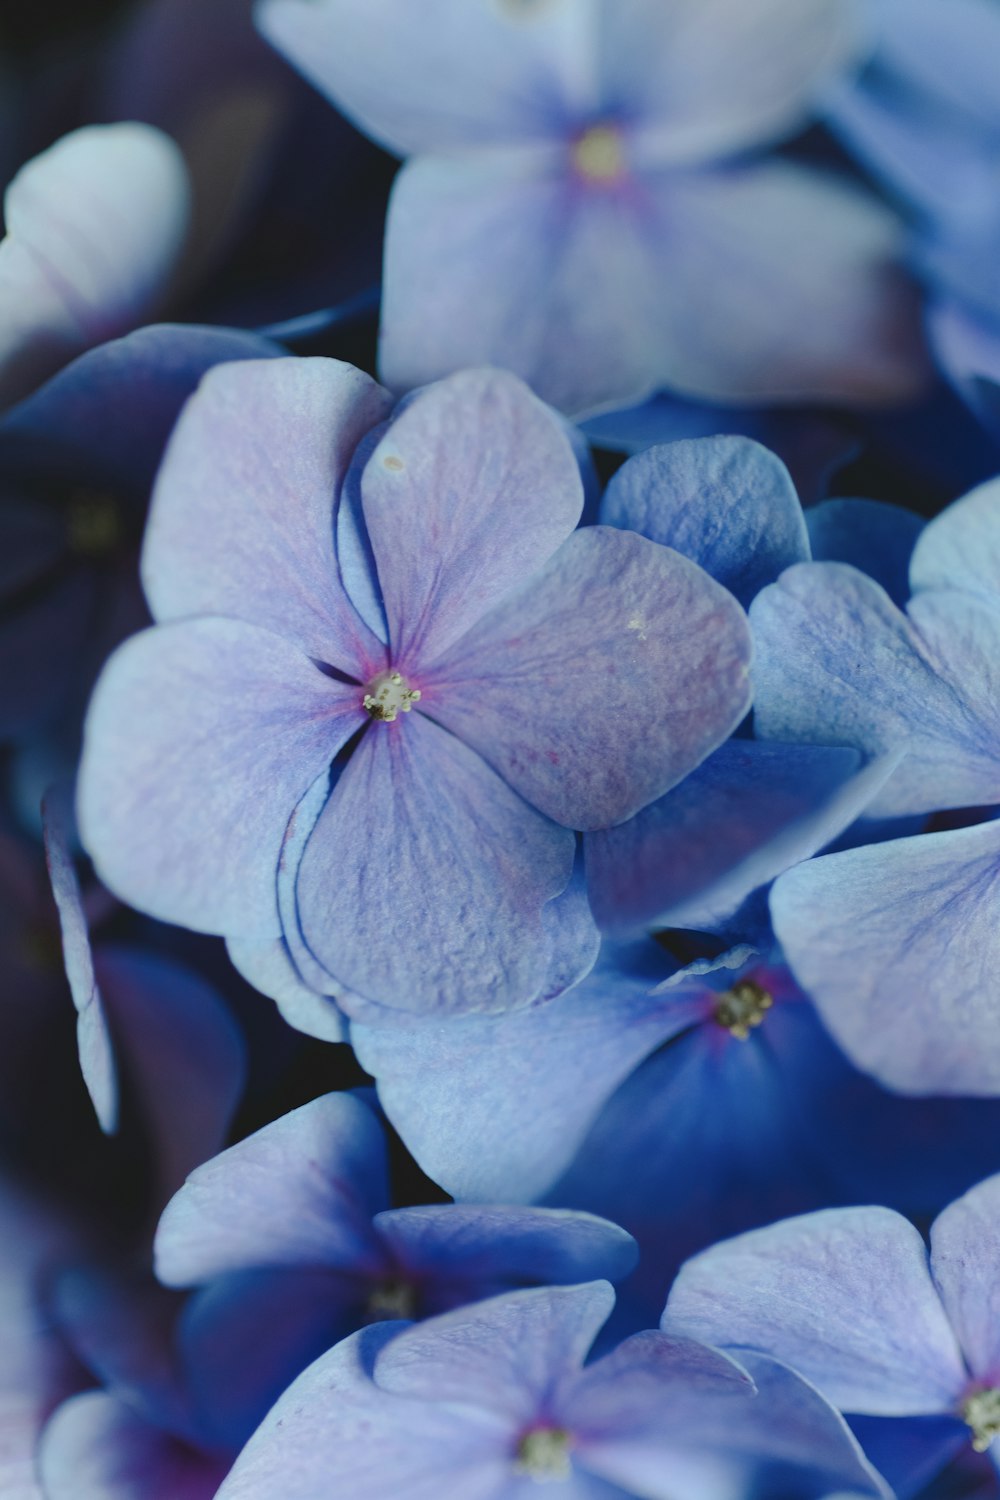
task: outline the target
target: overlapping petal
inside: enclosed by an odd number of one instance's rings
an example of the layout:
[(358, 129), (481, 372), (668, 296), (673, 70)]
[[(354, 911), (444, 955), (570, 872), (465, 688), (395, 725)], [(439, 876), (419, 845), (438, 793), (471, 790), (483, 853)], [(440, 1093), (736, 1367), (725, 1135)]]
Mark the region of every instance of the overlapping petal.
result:
[(727, 736), (747, 711), (750, 643), (744, 615), (730, 595), (687, 559), (630, 532), (594, 526), (579, 531), (562, 546), (541, 575), (495, 608), (427, 673), (426, 711), (480, 752), (531, 803), (565, 826), (588, 829), (619, 823), (681, 779)]
[(913, 591), (936, 588), (979, 594), (1000, 610), (1000, 480), (990, 480), (952, 504), (926, 527), (915, 548), (910, 567), (910, 580)]
[(996, 1268), (1000, 1254), (1000, 1177), (993, 1175), (947, 1206), (935, 1221), (931, 1231), (931, 1268), (934, 1280), (973, 1377), (994, 1385), (1000, 1377), (1000, 1288), (997, 1283)]
[(148, 1500), (153, 1492), (159, 1500), (212, 1500), (228, 1468), (228, 1461), (196, 1452), (151, 1423), (120, 1398), (101, 1391), (88, 1391), (63, 1404), (46, 1427), (39, 1455), (40, 1474), (49, 1500)]
[(912, 555), (925, 525), (924, 518), (899, 506), (865, 499), (834, 499), (811, 507), (804, 513), (813, 557), (816, 561), (833, 561), (849, 564), (875, 579), (900, 608), (904, 607), (910, 595), (909, 569)]
[(112, 658), (97, 686), (88, 717), (78, 810), (82, 838), (107, 885), (131, 903), (160, 917), (203, 931), (268, 938), (280, 935), (275, 888), (277, 865), (287, 824), (297, 801), (365, 718), (356, 689), (322, 674), (296, 647), (261, 628), (234, 620), (204, 619), (158, 627), (134, 637)]

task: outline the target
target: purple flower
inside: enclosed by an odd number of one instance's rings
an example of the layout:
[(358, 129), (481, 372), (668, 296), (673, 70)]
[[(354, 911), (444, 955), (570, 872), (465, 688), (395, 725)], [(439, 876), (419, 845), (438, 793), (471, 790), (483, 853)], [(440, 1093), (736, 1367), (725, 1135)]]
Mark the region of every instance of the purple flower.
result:
[(781, 161), (732, 161), (797, 131), (828, 81), (859, 49), (854, 6), (837, 0), (759, 0), (754, 4), (651, 0), (589, 5), (576, 0), (442, 0), (415, 10), (408, 0), (263, 0), (257, 16), (264, 34), (375, 139), (409, 159), (394, 184), (387, 228), (380, 368), (391, 387), (407, 389), (467, 365), (489, 362), (512, 368), (563, 411), (578, 412), (635, 401), (664, 385), (714, 400), (878, 400), (912, 392), (923, 372), (909, 292), (893, 268), (898, 229), (890, 215), (850, 182)]
[(828, 1210), (760, 1229), (700, 1253), (682, 1269), (669, 1296), (662, 1327), (731, 1348), (759, 1350), (787, 1363), (813, 1382), (841, 1411), (878, 1418), (924, 1418), (928, 1450), (920, 1458), (931, 1474), (968, 1443), (997, 1462), (1000, 1430), (1000, 1318), (997, 1299), (997, 1266), (1000, 1255), (1000, 1177), (991, 1177), (946, 1207), (930, 1230), (930, 1256), (916, 1228), (884, 1207)]
[(614, 1304), (612, 1288), (600, 1281), (572, 1287), (514, 1292), (401, 1331), (398, 1324), (353, 1335), (312, 1365), (278, 1402), (238, 1459), (219, 1493), (219, 1500), (309, 1500), (332, 1484), (342, 1500), (409, 1500), (448, 1495), (448, 1500), (527, 1500), (547, 1481), (564, 1500), (720, 1500), (765, 1490), (771, 1500), (809, 1500), (845, 1487), (862, 1495), (888, 1494), (826, 1402), (779, 1364), (751, 1355), (746, 1366), (692, 1341), (646, 1331), (627, 1340), (602, 1359), (583, 1367), (588, 1348)]
[(561, 423), (511, 375), (465, 372), (409, 398), (392, 417), (388, 395), (361, 373), (328, 360), (292, 360), (224, 367), (210, 374), (183, 414), (158, 479), (142, 566), (156, 627), (130, 641), (110, 662), (93, 699), (81, 772), (80, 813), (83, 838), (109, 886), (152, 914), (293, 959), (312, 988), (334, 988), (348, 1011), (380, 1006), (441, 1013), (503, 1009), (540, 996), (569, 936), (579, 949), (574, 979), (593, 961), (593, 932), (569, 886), (578, 829), (619, 823), (681, 779), (721, 742), (746, 710), (749, 641), (745, 618), (732, 597), (687, 559), (633, 534), (597, 526), (572, 534), (583, 502), (579, 470)]

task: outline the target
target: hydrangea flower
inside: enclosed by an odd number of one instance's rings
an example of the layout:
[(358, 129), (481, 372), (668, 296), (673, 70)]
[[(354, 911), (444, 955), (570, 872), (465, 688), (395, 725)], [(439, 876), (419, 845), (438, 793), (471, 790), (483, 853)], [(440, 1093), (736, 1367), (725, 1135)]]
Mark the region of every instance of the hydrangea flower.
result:
[(911, 1223), (883, 1207), (828, 1210), (769, 1226), (705, 1250), (682, 1269), (668, 1299), (662, 1327), (729, 1348), (760, 1350), (798, 1370), (843, 1411), (882, 1419), (919, 1418), (924, 1430), (918, 1452), (924, 1482), (967, 1444), (1000, 1463), (1000, 1319), (997, 1308), (997, 1267), (1000, 1256), (1000, 1176), (974, 1187), (939, 1214), (930, 1231), (930, 1254)]
[(857, 10), (845, 0), (698, 0), (601, 0), (440, 0), (417, 11), (405, 0), (264, 0), (256, 12), (263, 33), (373, 138), (408, 159), (392, 191), (386, 237), (380, 370), (390, 387), (407, 389), (467, 365), (488, 362), (514, 369), (551, 403), (573, 413), (632, 402), (663, 386), (717, 400), (879, 400), (911, 393), (923, 378), (909, 292), (894, 268), (898, 230), (888, 212), (847, 180), (781, 161), (737, 160), (799, 130), (830, 78), (859, 55)]
[(393, 413), (387, 393), (351, 367), (320, 359), (236, 364), (212, 371), (182, 415), (158, 479), (143, 557), (144, 584), (157, 627), (126, 644), (106, 668), (89, 713), (78, 803), (83, 839), (109, 887), (158, 917), (251, 943), (327, 977), (348, 1011), (378, 1006), (441, 1013), (503, 1009), (540, 995), (564, 945), (572, 979), (593, 962), (593, 930), (569, 886), (577, 830), (620, 823), (677, 782), (723, 740), (747, 709), (748, 626), (735, 599), (686, 558), (631, 533), (596, 526), (573, 533), (583, 503), (579, 469), (561, 423), (513, 375), (465, 372), (415, 395)]
[(408, 1500), (441, 1495), (458, 1500), (528, 1500), (544, 1483), (565, 1500), (727, 1500), (765, 1486), (770, 1500), (811, 1500), (846, 1486), (858, 1494), (889, 1495), (828, 1405), (780, 1364), (751, 1355), (746, 1366), (697, 1343), (652, 1332), (638, 1334), (592, 1364), (583, 1365), (589, 1346), (614, 1305), (613, 1290), (600, 1281), (573, 1287), (519, 1291), (401, 1330), (397, 1323), (353, 1335), (312, 1365), (285, 1393), (244, 1450), (219, 1492), (219, 1500), (266, 1500), (279, 1492), (293, 1500), (308, 1500), (333, 1483), (343, 1500)]

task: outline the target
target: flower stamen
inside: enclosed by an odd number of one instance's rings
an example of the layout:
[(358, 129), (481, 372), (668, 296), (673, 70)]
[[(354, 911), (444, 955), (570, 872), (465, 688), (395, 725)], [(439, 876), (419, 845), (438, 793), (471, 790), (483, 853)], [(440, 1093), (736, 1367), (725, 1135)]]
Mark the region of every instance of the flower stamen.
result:
[(384, 722), (394, 722), (399, 712), (408, 713), (422, 695), (419, 689), (411, 689), (398, 671), (388, 671), (379, 674), (371, 680), (363, 697), (363, 707), (372, 718)]
[(736, 1039), (747, 1040), (751, 1029), (760, 1026), (766, 1013), (773, 1005), (773, 997), (753, 980), (744, 979), (719, 996), (715, 1008), (714, 1017), (717, 1023), (731, 1033)]
[(1000, 1388), (988, 1388), (975, 1391), (964, 1400), (961, 1407), (961, 1416), (973, 1433), (972, 1446), (976, 1452), (985, 1452), (1000, 1434)]
[(515, 1471), (538, 1482), (565, 1481), (571, 1477), (571, 1466), (569, 1452), (570, 1434), (562, 1428), (536, 1428), (523, 1435), (518, 1445), (515, 1464)]

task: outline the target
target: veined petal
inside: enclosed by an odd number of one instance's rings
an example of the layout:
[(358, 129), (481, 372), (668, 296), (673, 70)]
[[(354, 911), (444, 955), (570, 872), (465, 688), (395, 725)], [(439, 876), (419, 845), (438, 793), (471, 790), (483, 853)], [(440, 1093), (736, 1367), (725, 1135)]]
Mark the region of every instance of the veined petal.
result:
[[(304, 940), (325, 968), (351, 990), (388, 1007), (440, 1015), (513, 1008), (532, 1000), (545, 980), (551, 950), (542, 915), (545, 903), (564, 889), (571, 876), (575, 851), (574, 837), (528, 805), (472, 750), (418, 712), (394, 723), (373, 723), (349, 761), (309, 837), (297, 876), (297, 902)], [(350, 997), (343, 997), (342, 1008), (351, 1013)]]
[(913, 591), (937, 588), (981, 594), (1000, 610), (1000, 479), (994, 479), (978, 487), (951, 505), (926, 526), (914, 550), (910, 566), (910, 581)]
[(688, 559), (631, 532), (595, 526), (575, 533), (537, 576), (478, 623), (426, 674), (425, 710), (476, 749), (531, 803), (565, 826), (592, 830), (624, 821), (691, 771), (735, 728), (748, 707), (749, 634), (743, 612), (731, 595)]
[(994, 1387), (1000, 1382), (1000, 1291), (995, 1270), (1000, 1259), (1000, 1175), (990, 1177), (947, 1206), (935, 1221), (931, 1231), (931, 1272), (972, 1375)]
[(189, 208), (188, 176), (179, 149), (167, 135), (145, 124), (92, 125), (72, 133), (21, 169), (8, 187), (3, 208), (8, 237), (0, 244), (0, 327), (0, 401), (9, 402), (27, 393), (62, 364), (91, 345), (119, 335), (143, 319), (162, 296), (187, 232)]
[(142, 578), (154, 617), (164, 622), (194, 615), (225, 615), (271, 629), (319, 660), (364, 679), (382, 663), (383, 649), (356, 613), (340, 581), (334, 550), (334, 523), (338, 495), (356, 445), (389, 412), (389, 396), (370, 378), (340, 361), (316, 358), (234, 362), (210, 371), (181, 415), (158, 475), (143, 552)]
[(500, 370), (464, 371), (419, 393), (404, 405), (368, 459), (361, 480), (362, 506), (383, 596), (394, 660), (424, 663), (435, 659), (512, 589), (545, 565), (577, 525), (584, 500), (580, 471), (563, 423), (516, 378)]
[(124, 899), (161, 919), (224, 935), (279, 936), (276, 898), (277, 866), (289, 817), (299, 797), (365, 719), (357, 690), (322, 674), (296, 647), (265, 630), (235, 620), (203, 619), (156, 627), (127, 641), (108, 663), (95, 691), (87, 721), (78, 808), (82, 838), (107, 885)]

